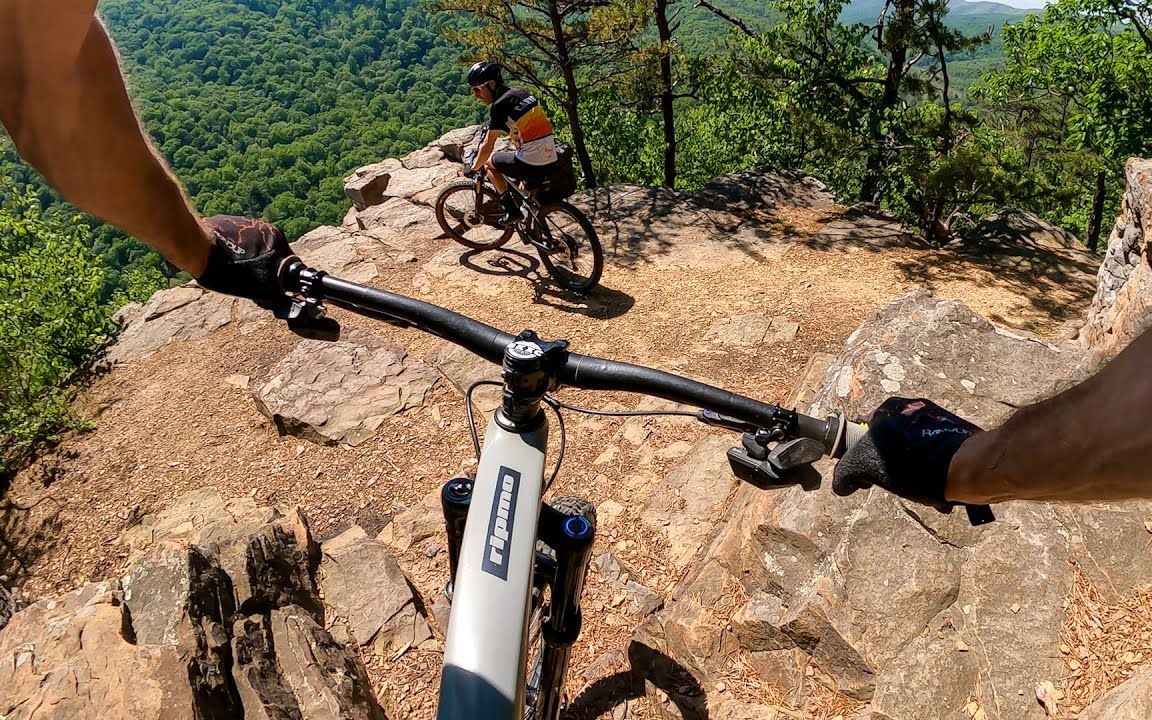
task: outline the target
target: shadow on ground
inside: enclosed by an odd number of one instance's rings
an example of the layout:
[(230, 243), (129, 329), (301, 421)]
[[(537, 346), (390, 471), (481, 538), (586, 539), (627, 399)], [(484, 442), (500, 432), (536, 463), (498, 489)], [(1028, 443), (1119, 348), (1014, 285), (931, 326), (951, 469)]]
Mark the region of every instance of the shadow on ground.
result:
[(677, 710), (672, 713), (686, 720), (707, 720), (715, 714), (710, 715), (706, 693), (692, 672), (671, 658), (656, 650), (640, 643), (632, 642), (628, 652), (630, 669), (595, 681), (569, 704), (562, 715), (563, 720), (589, 720), (606, 715), (619, 716), (612, 711), (631, 700), (645, 696), (649, 684), (660, 691)]
[(563, 312), (578, 314), (597, 319), (609, 319), (621, 316), (630, 310), (635, 304), (634, 298), (624, 292), (607, 287), (601, 283), (589, 293), (583, 294), (561, 288), (541, 269), (542, 265), (538, 258), (526, 252), (505, 247), (497, 251), (468, 250), (460, 255), (460, 265), (481, 274), (499, 277), (520, 277), (528, 280), (533, 284), (535, 296), (533, 301), (556, 309)]

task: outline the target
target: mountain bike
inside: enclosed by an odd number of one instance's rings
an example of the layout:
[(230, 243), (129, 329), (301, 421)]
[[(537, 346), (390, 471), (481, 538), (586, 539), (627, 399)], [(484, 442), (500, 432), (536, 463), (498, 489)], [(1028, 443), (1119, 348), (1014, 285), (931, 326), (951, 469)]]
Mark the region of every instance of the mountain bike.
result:
[(565, 201), (541, 202), (549, 195), (551, 180), (547, 178), (522, 185), (509, 181), (509, 188), (515, 195), (524, 218), (504, 227), (498, 222), (504, 212), (497, 192), (488, 180), (485, 168), (472, 169), (472, 162), (486, 133), (482, 131), (464, 160), (467, 179), (450, 184), (441, 191), (435, 202), (435, 216), (442, 230), (455, 241), (469, 248), (480, 250), (499, 249), (516, 232), (524, 243), (534, 248), (551, 277), (563, 288), (585, 294), (597, 285), (603, 270), (603, 250), (591, 221), (578, 209)]
[[(740, 446), (728, 450), (728, 461), (737, 478), (766, 490), (820, 482), (812, 464), (824, 456), (839, 457), (862, 437), (867, 429), (838, 415), (819, 419), (660, 370), (570, 352), (565, 340), (545, 341), (528, 329), (515, 336), (432, 304), (332, 277), (291, 257), (280, 266), (280, 283), (295, 299), (289, 312), (281, 314), (295, 331), (310, 337), (337, 338), (340, 326), (325, 316), (324, 302), (403, 327), (413, 327), (448, 340), (502, 367), (503, 389), (501, 406), (491, 416), (481, 449), (470, 399), (479, 382), (466, 391), (467, 420), (479, 462), (474, 476), (450, 479), (440, 491), (448, 541), (450, 614), (439, 694), (439, 720), (556, 720), (562, 708), (570, 649), (579, 637), (582, 621), (581, 596), (596, 531), (596, 515), (591, 502), (574, 496), (544, 503), (544, 496), (562, 466), (567, 438), (561, 409), (614, 416), (669, 414), (691, 416), (709, 425), (742, 433)], [(696, 411), (603, 412), (566, 404), (553, 395), (563, 386), (645, 394), (703, 409)], [(550, 474), (546, 472), (549, 420), (545, 407), (556, 412), (560, 449)], [(967, 506), (973, 525), (993, 519), (987, 506)]]

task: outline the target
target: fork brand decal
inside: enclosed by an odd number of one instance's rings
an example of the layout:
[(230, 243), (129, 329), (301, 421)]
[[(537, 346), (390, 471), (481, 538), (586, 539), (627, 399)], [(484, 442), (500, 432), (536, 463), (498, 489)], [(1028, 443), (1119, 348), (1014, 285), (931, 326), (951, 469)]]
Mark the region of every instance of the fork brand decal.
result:
[(514, 514), (521, 476), (519, 472), (502, 465), (499, 469), (492, 505), (482, 568), (484, 572), (506, 581), (508, 569), (507, 551), (509, 547), (515, 518)]

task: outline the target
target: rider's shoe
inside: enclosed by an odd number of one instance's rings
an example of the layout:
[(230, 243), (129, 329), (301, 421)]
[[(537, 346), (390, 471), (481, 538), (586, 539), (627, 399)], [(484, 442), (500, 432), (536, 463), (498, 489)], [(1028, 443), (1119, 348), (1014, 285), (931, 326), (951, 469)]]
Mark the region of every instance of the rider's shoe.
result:
[(508, 227), (515, 224), (523, 219), (523, 215), (518, 206), (517, 201), (513, 193), (509, 191), (500, 196), (500, 201), (505, 213), (497, 220), (497, 224), (501, 227)]

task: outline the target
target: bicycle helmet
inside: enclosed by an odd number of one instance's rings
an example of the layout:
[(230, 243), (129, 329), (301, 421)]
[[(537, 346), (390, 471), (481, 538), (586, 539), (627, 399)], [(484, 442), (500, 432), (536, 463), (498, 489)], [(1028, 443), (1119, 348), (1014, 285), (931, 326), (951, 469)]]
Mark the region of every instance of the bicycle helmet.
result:
[(467, 84), (471, 87), (482, 85), (490, 81), (495, 81), (497, 86), (503, 85), (501, 68), (498, 64), (486, 61), (480, 61), (472, 65), (467, 74)]

